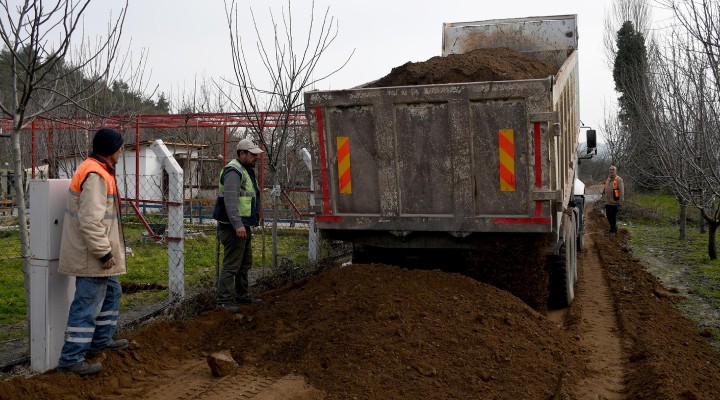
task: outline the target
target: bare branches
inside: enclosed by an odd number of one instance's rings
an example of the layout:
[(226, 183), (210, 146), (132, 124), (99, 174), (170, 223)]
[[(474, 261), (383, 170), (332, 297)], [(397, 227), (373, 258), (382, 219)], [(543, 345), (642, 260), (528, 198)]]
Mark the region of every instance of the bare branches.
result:
[(27, 1), (12, 11), (7, 0), (0, 0), (0, 6), (5, 14), (0, 21), (0, 36), (11, 58), (11, 70), (14, 78), (12, 104), (1, 103), (0, 109), (5, 116), (16, 119), (16, 129), (20, 129), (25, 121), (63, 106), (72, 105), (82, 108), (85, 101), (93, 97), (99, 89), (97, 83), (110, 81), (113, 62), (116, 58), (127, 8), (127, 0), (118, 17), (110, 24), (106, 35), (91, 42), (82, 37), (79, 46), (72, 47), (72, 38), (81, 32), (83, 16), (90, 4), (90, 0), (77, 1), (73, 0), (58, 1), (47, 8), (42, 0)]
[[(235, 86), (238, 90), (238, 96), (230, 99), (239, 110), (259, 113), (263, 110), (279, 111), (288, 116), (302, 108), (303, 96), (304, 91), (341, 69), (348, 61), (353, 53), (338, 67), (318, 78), (314, 76), (324, 54), (337, 38), (338, 30), (337, 22), (329, 13), (329, 8), (325, 10), (321, 20), (316, 19), (314, 3), (310, 9), (310, 16), (303, 35), (298, 35), (296, 31), (298, 25), (295, 20), (290, 2), (282, 9), (279, 20), (272, 9), (268, 10), (270, 25), (269, 30), (261, 25), (254, 10), (250, 7), (249, 14), (256, 37), (254, 42), (255, 54), (247, 53), (240, 28), (242, 25), (237, 2), (226, 2), (226, 20), (230, 34), (230, 42), (235, 78)], [(272, 168), (276, 169), (282, 158), (282, 150), (287, 142), (286, 134), (282, 127), (274, 128), (263, 126), (254, 126), (252, 135), (264, 145)], [(254, 65), (261, 65), (263, 72), (251, 71), (250, 65), (253, 60), (257, 61)], [(304, 38), (301, 42), (298, 38)]]
[(720, 225), (720, 154), (717, 150), (720, 146), (720, 71), (718, 64), (718, 44), (720, 27), (718, 2), (700, 0), (696, 1), (668, 1), (664, 4), (673, 11), (681, 29), (669, 33), (651, 57), (653, 68), (648, 75), (648, 82), (653, 101), (647, 113), (643, 114), (644, 125), (651, 131), (655, 141), (659, 144), (648, 158), (652, 162), (657, 175), (662, 178), (681, 203), (690, 204), (698, 208), (709, 226), (708, 254), (713, 259), (717, 257), (715, 245), (715, 233)]
[[(315, 83), (331, 75), (342, 68), (352, 55), (334, 71), (317, 79), (313, 77), (324, 54), (337, 37), (338, 29), (336, 20), (329, 15), (329, 7), (325, 12), (319, 26), (316, 20), (314, 1), (310, 9), (310, 15), (304, 35), (297, 35), (296, 23), (290, 1), (281, 10), (281, 20), (276, 20), (274, 11), (269, 8), (270, 24), (269, 36), (261, 27), (252, 7), (249, 12), (256, 37), (254, 45), (257, 54), (246, 53), (240, 28), (242, 24), (236, 0), (225, 3), (235, 78), (235, 83), (239, 96), (230, 98), (231, 103), (243, 112), (254, 112), (259, 123), (251, 127), (251, 135), (261, 143), (265, 150), (275, 188), (279, 189), (281, 181), (290, 182), (293, 178), (285, 161), (292, 157), (299, 163), (298, 150), (304, 143), (301, 136), (290, 125), (291, 115), (302, 108), (304, 92), (312, 88)], [(282, 116), (276, 125), (268, 126), (263, 120), (261, 110), (279, 112)], [(251, 71), (250, 65), (261, 65), (264, 70), (257, 81), (257, 71)], [(273, 240), (273, 265), (277, 266), (277, 241)], [(279, 191), (274, 189), (273, 207), (277, 209)], [(274, 239), (276, 238), (277, 222), (275, 219), (272, 227)], [(304, 38), (304, 44), (297, 39)], [(259, 62), (251, 63), (254, 58)]]

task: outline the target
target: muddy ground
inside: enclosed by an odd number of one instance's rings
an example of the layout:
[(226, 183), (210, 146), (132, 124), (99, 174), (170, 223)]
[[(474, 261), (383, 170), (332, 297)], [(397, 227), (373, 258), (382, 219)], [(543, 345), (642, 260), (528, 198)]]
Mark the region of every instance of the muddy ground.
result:
[[(717, 399), (720, 392), (720, 359), (694, 324), (679, 314), (674, 305), (676, 298), (630, 256), (626, 248), (627, 232), (605, 238), (606, 222), (598, 211), (590, 209), (586, 237), (587, 249), (580, 256), (577, 298), (570, 309), (542, 315), (509, 293), (459, 275), (436, 271), (407, 270), (385, 265), (353, 265), (334, 269), (263, 294), (264, 306), (243, 308), (241, 317), (222, 311), (210, 311), (188, 321), (155, 321), (128, 335), (133, 341), (130, 351), (102, 356), (103, 372), (86, 378), (52, 372), (0, 383), (0, 399), (379, 399)], [(204, 360), (209, 353), (228, 349), (240, 367), (225, 378), (213, 378)]]

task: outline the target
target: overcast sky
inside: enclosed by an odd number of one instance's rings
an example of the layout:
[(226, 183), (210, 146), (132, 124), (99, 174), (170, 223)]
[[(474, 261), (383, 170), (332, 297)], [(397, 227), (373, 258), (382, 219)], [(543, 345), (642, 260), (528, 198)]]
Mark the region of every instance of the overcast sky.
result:
[[(341, 71), (319, 84), (318, 89), (345, 89), (382, 77), (394, 67), (410, 61), (424, 61), (441, 53), (443, 23), (547, 15), (578, 14), (580, 78), (580, 119), (586, 125), (600, 127), (605, 106), (615, 103), (617, 97), (602, 42), (604, 17), (611, 4), (611, 0), (517, 0), (483, 1), (478, 0), (408, 1), (385, 0), (337, 1), (317, 0), (315, 4), (316, 19), (320, 19), (329, 5), (329, 14), (336, 19), (339, 29), (337, 40), (318, 66), (320, 72), (330, 71), (339, 66), (355, 50), (349, 64)], [(147, 70), (151, 84), (171, 98), (194, 84), (197, 78), (231, 77), (232, 69), (224, 1), (218, 0), (131, 0), (124, 30), (126, 46), (130, 41), (136, 55), (142, 47), (148, 51)], [(268, 0), (248, 1), (239, 1), (239, 8), (244, 14), (246, 46), (252, 45), (256, 39), (251, 27), (249, 12), (251, 6), (261, 26), (270, 27), (269, 8), (279, 17), (280, 9), (288, 7), (286, 1)], [(119, 1), (98, 1), (93, 4), (86, 17), (86, 29), (91, 30), (96, 23), (106, 24), (112, 12), (116, 17)], [(300, 25), (310, 17), (311, 0), (292, 0), (292, 10), (298, 35), (305, 32)]]

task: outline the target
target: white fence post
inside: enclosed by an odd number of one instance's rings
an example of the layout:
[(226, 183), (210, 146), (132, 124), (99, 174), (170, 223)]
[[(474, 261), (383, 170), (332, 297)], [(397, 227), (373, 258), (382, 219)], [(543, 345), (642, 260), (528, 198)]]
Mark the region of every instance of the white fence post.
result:
[[(309, 218), (309, 226), (308, 260), (311, 264), (317, 262), (318, 258), (319, 239), (317, 229), (315, 223), (315, 218), (313, 214)], [(312, 173), (311, 155), (306, 148), (302, 148), (300, 151), (303, 162), (310, 171), (310, 189), (309, 206), (310, 210), (314, 209), (315, 202), (314, 193), (314, 183)]]
[(163, 167), (168, 174), (168, 183), (169, 203), (175, 203), (168, 206), (168, 224), (167, 235), (168, 247), (169, 291), (173, 302), (183, 299), (185, 294), (184, 275), (184, 217), (183, 212), (184, 190), (184, 176), (183, 171), (162, 140), (158, 139), (150, 147), (162, 162)]

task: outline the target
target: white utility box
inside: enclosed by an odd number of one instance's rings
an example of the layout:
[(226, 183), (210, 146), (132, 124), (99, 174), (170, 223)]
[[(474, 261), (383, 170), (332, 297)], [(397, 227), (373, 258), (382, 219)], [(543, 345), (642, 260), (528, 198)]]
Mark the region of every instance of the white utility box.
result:
[(32, 259), (55, 260), (59, 258), (61, 234), (65, 207), (71, 179), (48, 179), (46, 180), (31, 180), (29, 188), (30, 216), (30, 255)]
[(69, 309), (75, 290), (75, 278), (58, 273), (60, 245), (65, 208), (70, 183), (70, 179), (51, 179), (49, 180), (31, 180), (29, 187), (30, 211), (30, 250), (31, 256), (29, 264), (30, 284), (30, 292), (31, 368), (38, 372), (44, 372), (57, 366), (64, 341), (64, 335)]

